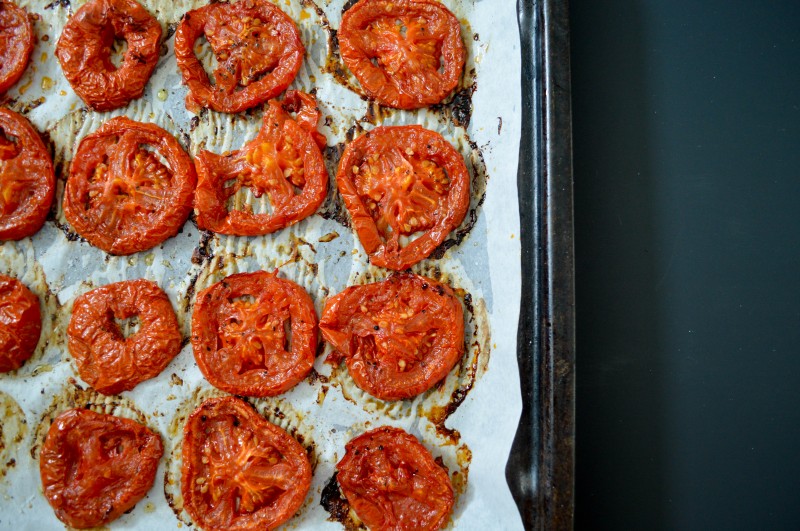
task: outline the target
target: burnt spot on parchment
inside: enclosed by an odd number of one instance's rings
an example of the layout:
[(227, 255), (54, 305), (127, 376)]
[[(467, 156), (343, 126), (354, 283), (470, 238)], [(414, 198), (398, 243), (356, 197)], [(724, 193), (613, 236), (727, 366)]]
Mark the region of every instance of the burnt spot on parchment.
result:
[(326, 483), (321, 493), (320, 504), (329, 514), (328, 520), (340, 523), (344, 527), (346, 531), (359, 531), (367, 529), (359, 519), (340, 490), (337, 478), (337, 472), (336, 471)]
[[(37, 460), (39, 450), (45, 439), (52, 423), (60, 414), (68, 410), (78, 408), (91, 410), (97, 413), (112, 415), (133, 420), (146, 426), (158, 434), (158, 430), (148, 424), (148, 416), (130, 400), (124, 397), (115, 395), (110, 396), (102, 395), (90, 387), (84, 388), (71, 377), (63, 388), (55, 392), (51, 403), (42, 414), (35, 431), (34, 440), (30, 450), (31, 459)], [(162, 441), (166, 442), (163, 436)]]

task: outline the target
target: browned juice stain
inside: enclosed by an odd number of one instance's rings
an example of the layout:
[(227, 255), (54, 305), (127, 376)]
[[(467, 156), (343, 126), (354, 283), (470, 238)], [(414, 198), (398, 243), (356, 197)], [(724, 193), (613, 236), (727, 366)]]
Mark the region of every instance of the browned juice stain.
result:
[(16, 467), (17, 461), (17, 451), (28, 432), (28, 427), (25, 415), (21, 408), (11, 396), (5, 393), (0, 391), (0, 411), (2, 415), (0, 418), (0, 480), (5, 477), (10, 469)]

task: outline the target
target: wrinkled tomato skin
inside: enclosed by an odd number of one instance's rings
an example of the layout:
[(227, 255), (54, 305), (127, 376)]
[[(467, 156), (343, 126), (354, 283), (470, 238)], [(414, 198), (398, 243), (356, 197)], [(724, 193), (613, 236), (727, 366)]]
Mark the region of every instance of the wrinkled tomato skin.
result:
[[(132, 100), (140, 98), (150, 77), (158, 62), (160, 50), (161, 27), (157, 20), (135, 0), (91, 0), (76, 11), (66, 24), (59, 38), (55, 52), (65, 76), (74, 90), (88, 106), (97, 111), (106, 111), (125, 106)], [(122, 63), (118, 69), (111, 61), (111, 48), (115, 39), (125, 39), (128, 46)]]
[[(196, 112), (203, 106), (219, 112), (237, 113), (258, 105), (277, 96), (286, 89), (296, 76), (301, 66), (305, 52), (298, 29), (292, 19), (268, 0), (240, 0), (235, 2), (218, 2), (190, 11), (183, 16), (175, 35), (175, 54), (184, 82), (188, 86), (187, 109)], [(204, 36), (208, 40), (220, 66), (214, 72), (215, 84), (211, 83), (209, 76), (195, 53), (194, 47), (197, 40)]]
[(447, 524), (454, 502), (454, 493), (448, 474), (445, 469), (438, 465), (428, 450), (413, 436), (401, 429), (384, 426), (365, 433), (346, 444), (346, 454), (337, 465), (337, 480), (351, 507), (371, 531), (439, 530)]
[[(71, 164), (64, 194), (63, 206), (65, 217), (80, 235), (93, 245), (110, 254), (126, 255), (150, 249), (177, 234), (191, 212), (196, 175), (192, 161), (175, 138), (158, 126), (133, 121), (123, 116), (113, 118), (81, 141)], [(166, 160), (167, 166), (161, 163), (159, 156)]]
[[(339, 191), (351, 217), (353, 227), (373, 265), (401, 271), (428, 257), (463, 220), (469, 207), (470, 195), (470, 177), (462, 156), (439, 134), (416, 125), (408, 126), (381, 126), (355, 139), (347, 145), (341, 158), (336, 178)], [(409, 236), (415, 233), (423, 234), (406, 245), (401, 245), (400, 236)]]
[[(176, 316), (167, 295), (152, 281), (139, 279), (108, 284), (79, 296), (75, 301), (67, 330), (69, 350), (76, 362), (80, 377), (100, 393), (111, 395), (130, 390), (143, 381), (158, 376), (180, 350), (182, 339)], [(124, 320), (137, 316), (140, 328), (126, 339), (114, 319)]]
[(0, 372), (5, 373), (19, 368), (34, 352), (40, 337), (42, 320), (39, 298), (17, 279), (0, 275)]
[[(316, 212), (326, 197), (329, 179), (320, 147), (325, 147), (325, 138), (316, 130), (320, 114), (313, 96), (297, 91), (288, 91), (284, 100), (271, 100), (263, 119), (262, 126), (257, 136), (240, 150), (226, 155), (219, 155), (204, 150), (199, 152), (195, 159), (198, 181), (195, 199), (198, 227), (227, 235), (253, 236), (268, 234), (294, 224)], [(249, 187), (257, 198), (266, 193), (273, 209), (271, 213), (255, 213), (248, 210), (227, 208), (228, 199), (242, 187)], [(297, 112), (293, 119), (288, 112)], [(228, 186), (231, 181), (235, 181), (235, 186)]]
[(196, 525), (207, 531), (249, 531), (274, 529), (292, 517), (302, 505), (310, 488), (312, 474), (310, 462), (303, 447), (285, 431), (262, 417), (248, 404), (240, 399), (229, 397), (207, 400), (191, 414), (184, 428), (181, 486), (184, 507)]
[[(304, 289), (290, 280), (278, 278), (276, 273), (259, 272), (232, 275), (202, 291), (197, 298), (192, 315), (192, 346), (198, 366), (208, 381), (217, 388), (236, 395), (262, 397), (279, 395), (293, 387), (307, 376), (314, 364), (317, 345), (317, 316), (311, 299)], [(287, 326), (291, 332), (286, 334)]]
[(325, 362), (336, 365), (344, 358), (350, 375), (358, 386), (370, 394), (383, 400), (397, 400), (411, 398), (429, 389), (444, 378), (461, 358), (464, 352), (464, 318), (461, 303), (449, 287), (431, 279), (410, 273), (397, 274), (382, 282), (350, 287), (326, 301), (319, 327), (325, 340), (336, 349)]
[(445, 99), (458, 85), (465, 63), (465, 53), (459, 21), (446, 7), (436, 0), (361, 0), (343, 14), (338, 37), (342, 59), (358, 80), (366, 93), (383, 105), (403, 109), (417, 109), (438, 103)]
[(40, 136), (27, 119), (21, 115), (4, 108), (0, 108), (0, 240), (18, 240), (35, 234), (44, 224), (54, 197), (55, 179), (51, 157)]
[(15, 84), (22, 77), (28, 64), (35, 42), (35, 34), (33, 26), (25, 10), (8, 0), (0, 0), (0, 55), (3, 59), (0, 63), (0, 96)]
[(148, 428), (132, 420), (94, 412), (86, 409), (73, 409), (60, 414), (52, 423), (39, 454), (40, 473), (44, 494), (59, 520), (74, 528), (90, 528), (107, 524), (135, 506), (147, 493), (153, 484), (163, 447), (160, 436)]

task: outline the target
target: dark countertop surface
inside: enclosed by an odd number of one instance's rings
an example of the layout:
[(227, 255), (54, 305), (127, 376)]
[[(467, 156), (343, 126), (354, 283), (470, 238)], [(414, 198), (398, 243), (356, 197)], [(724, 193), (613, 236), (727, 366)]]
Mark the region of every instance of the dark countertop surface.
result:
[(577, 529), (800, 529), (800, 1), (757, 2), (734, 0), (623, 0), (616, 2), (570, 1), (574, 145), (577, 342), (576, 525)]

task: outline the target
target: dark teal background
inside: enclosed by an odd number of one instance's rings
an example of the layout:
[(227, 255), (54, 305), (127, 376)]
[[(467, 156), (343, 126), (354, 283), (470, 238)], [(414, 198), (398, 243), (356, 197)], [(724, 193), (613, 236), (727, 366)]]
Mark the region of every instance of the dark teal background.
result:
[(577, 319), (576, 525), (578, 529), (800, 529), (800, 1), (679, 0), (570, 1), (571, 14)]

